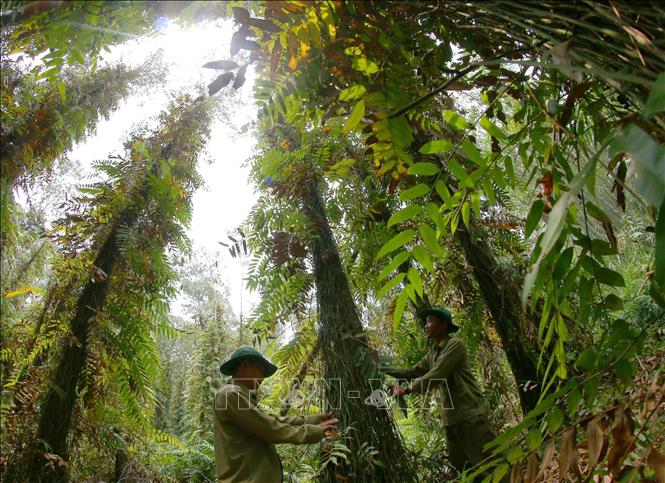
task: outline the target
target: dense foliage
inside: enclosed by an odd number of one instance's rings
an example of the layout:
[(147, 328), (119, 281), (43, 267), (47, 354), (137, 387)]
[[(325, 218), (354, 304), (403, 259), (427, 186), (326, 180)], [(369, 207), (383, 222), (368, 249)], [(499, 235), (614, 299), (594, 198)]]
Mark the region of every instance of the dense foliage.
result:
[[(42, 12), (29, 2), (3, 3), (2, 158), (2, 347), (3, 475), (13, 479), (30, 469), (33, 480), (112, 478), (204, 481), (213, 478), (211, 397), (220, 382), (217, 362), (242, 341), (265, 349), (281, 367), (261, 403), (278, 413), (306, 413), (328, 408), (340, 394), (319, 384), (322, 377), (344, 381), (342, 394), (356, 390), (362, 397), (337, 409), (342, 428), (321, 446), (280, 448), (286, 480), (435, 481), (449, 477), (441, 423), (429, 398), (419, 396), (385, 412), (363, 402), (384, 379), (374, 368), (384, 358), (405, 366), (420, 359), (427, 346), (414, 314), (433, 302), (453, 308), (500, 436), (489, 446), (493, 456), (459, 478), (488, 474), (488, 481), (586, 480), (608, 476), (617, 481), (665, 479), (663, 391), (665, 267), (665, 10), (656, 2), (601, 3), (519, 2), (325, 2), (177, 2), (53, 2)], [(200, 98), (175, 97), (155, 130), (136, 131), (125, 143), (126, 152), (94, 164), (100, 179), (69, 200), (64, 217), (43, 234), (43, 213), (32, 213), (11, 202), (18, 186), (40, 186), (64, 152), (86, 137), (135, 85), (155, 81), (154, 73), (117, 66), (95, 68), (102, 49), (123, 39), (109, 33), (150, 34), (153, 20), (160, 14), (178, 15), (194, 29), (199, 18), (234, 17), (231, 49), (202, 67), (221, 71)], [(207, 254), (192, 254), (184, 230), (191, 216), (191, 196), (201, 183), (196, 168), (214, 106), (228, 90), (245, 89), (247, 69), (255, 70), (256, 140), (250, 178), (260, 197), (248, 218), (226, 245), (232, 257), (248, 262), (247, 286), (261, 294), (249, 322), (233, 318), (216, 264)], [(186, 321), (167, 316), (178, 285), (187, 298)], [(33, 59), (49, 51), (32, 71), (6, 56), (13, 51)], [(63, 419), (55, 437), (51, 421)]]

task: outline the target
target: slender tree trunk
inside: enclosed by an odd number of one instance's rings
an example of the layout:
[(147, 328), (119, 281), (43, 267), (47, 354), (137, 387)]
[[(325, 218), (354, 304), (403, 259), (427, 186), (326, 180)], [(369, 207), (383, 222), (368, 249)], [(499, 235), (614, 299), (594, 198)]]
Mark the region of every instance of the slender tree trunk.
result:
[(462, 248), (467, 262), (472, 268), (475, 279), (494, 321), (494, 325), (499, 335), (510, 366), (516, 381), (522, 409), (525, 414), (536, 406), (541, 390), (539, 374), (536, 361), (537, 353), (532, 343), (525, 333), (531, 323), (521, 309), (519, 293), (519, 283), (513, 280), (509, 274), (499, 266), (490, 248), (482, 237), (462, 224), (459, 225), (455, 235)]
[[(406, 462), (403, 446), (389, 411), (365, 403), (365, 399), (377, 388), (371, 386), (372, 367), (366, 347), (362, 327), (318, 189), (316, 181), (308, 181), (303, 186), (302, 200), (304, 213), (310, 218), (314, 235), (310, 243), (317, 293), (320, 346), (320, 352), (324, 362), (325, 392), (328, 408), (340, 419), (340, 431), (350, 427), (348, 444), (351, 450), (349, 465), (330, 468), (323, 476), (324, 481), (334, 481), (340, 477), (348, 477), (352, 481), (408, 481), (413, 479)], [(387, 468), (356, 460), (363, 441), (379, 451), (377, 457)]]
[[(86, 285), (78, 300), (75, 314), (70, 322), (72, 336), (65, 347), (50, 388), (41, 407), (37, 439), (40, 448), (34, 448), (28, 457), (29, 461), (26, 468), (30, 473), (29, 481), (58, 482), (68, 480), (68, 446), (67, 441), (70, 430), (80, 377), (87, 358), (88, 334), (97, 314), (103, 307), (110, 284), (113, 271), (119, 259), (118, 242), (118, 229), (122, 226), (131, 226), (136, 222), (138, 211), (135, 207), (128, 207), (123, 212), (99, 252), (95, 260), (91, 279)], [(47, 459), (44, 453), (56, 456)]]

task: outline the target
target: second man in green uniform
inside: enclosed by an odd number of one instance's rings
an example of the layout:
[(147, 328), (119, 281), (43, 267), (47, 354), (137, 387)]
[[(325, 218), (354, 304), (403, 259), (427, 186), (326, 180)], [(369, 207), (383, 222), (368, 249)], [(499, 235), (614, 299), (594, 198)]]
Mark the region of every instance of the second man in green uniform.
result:
[(433, 389), (438, 390), (440, 407), (443, 421), (446, 431), (447, 446), (450, 464), (460, 472), (481, 462), (487, 456), (483, 451), (483, 445), (494, 439), (495, 435), (488, 420), (482, 393), (470, 368), (467, 350), (462, 340), (450, 335), (459, 329), (453, 322), (451, 312), (444, 308), (436, 307), (422, 311), (420, 315), (426, 333), (433, 343), (431, 350), (415, 366), (408, 368), (380, 367), (381, 371), (398, 379), (412, 380), (407, 388), (397, 384), (391, 386), (393, 394), (397, 396), (414, 393), (423, 393)]

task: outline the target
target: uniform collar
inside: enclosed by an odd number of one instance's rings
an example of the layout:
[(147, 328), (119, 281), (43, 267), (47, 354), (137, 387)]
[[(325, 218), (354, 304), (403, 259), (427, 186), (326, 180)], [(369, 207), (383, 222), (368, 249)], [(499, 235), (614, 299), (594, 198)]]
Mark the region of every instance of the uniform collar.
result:
[(449, 342), (451, 337), (450, 332), (443, 337), (439, 343), (435, 342), (434, 346), (437, 351), (444, 348), (448, 343)]
[(249, 388), (242, 384), (238, 381), (232, 378), (229, 381), (229, 383), (239, 388), (240, 392), (244, 395), (250, 398), (255, 402), (259, 401), (258, 400), (258, 391), (252, 390), (249, 389)]

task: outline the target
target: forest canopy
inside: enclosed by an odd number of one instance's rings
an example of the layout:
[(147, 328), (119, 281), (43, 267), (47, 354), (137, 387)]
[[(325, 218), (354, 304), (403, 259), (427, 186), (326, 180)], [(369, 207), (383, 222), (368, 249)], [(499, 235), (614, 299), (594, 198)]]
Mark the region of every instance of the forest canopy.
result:
[[(373, 1), (93, 1), (3, 1), (1, 8), (0, 278), (1, 475), (2, 481), (217, 481), (213, 436), (215, 394), (226, 382), (219, 365), (241, 344), (259, 348), (279, 369), (262, 387), (261, 408), (284, 417), (333, 412), (340, 425), (317, 445), (277, 447), (285, 481), (665, 481), (665, 10), (659, 2)], [(451, 311), (496, 436), (484, 449), (484, 460), (457, 473), (446, 448), (447, 430), (431, 393), (392, 398), (387, 387), (400, 381), (381, 372), (383, 365), (414, 366), (430, 349), (418, 315), (435, 305)], [(231, 180), (256, 195), (245, 220), (218, 242), (223, 256), (199, 249), (189, 230), (204, 179), (202, 167), (209, 161), (244, 166), (249, 178)], [(190, 32), (214, 24), (229, 38), (209, 38), (200, 71), (212, 80), (171, 91), (167, 81), (180, 73), (166, 51), (131, 64), (113, 54), (140, 39), (160, 39), (169, 24)], [(70, 154), (106, 129), (106, 119), (122, 115), (128, 101), (146, 92), (161, 92), (166, 100), (158, 115), (137, 120), (112, 153), (98, 152), (86, 162), (92, 174), (84, 178)], [(251, 133), (252, 155), (235, 160), (222, 152), (210, 153), (221, 120), (239, 134)], [(232, 304), (230, 263), (239, 265), (244, 289), (253, 292), (248, 313)], [(249, 122), (238, 128), (229, 118), (248, 95)], [(219, 213), (240, 208), (219, 205)], [(194, 52), (205, 46), (180, 46)]]

